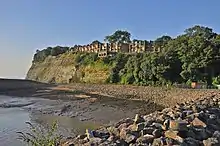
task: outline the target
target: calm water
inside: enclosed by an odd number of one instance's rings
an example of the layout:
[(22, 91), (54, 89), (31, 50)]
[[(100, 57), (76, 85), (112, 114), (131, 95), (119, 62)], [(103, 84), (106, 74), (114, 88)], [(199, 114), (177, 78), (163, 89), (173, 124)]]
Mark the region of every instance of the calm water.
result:
[(0, 108), (0, 146), (20, 146), (25, 145), (20, 142), (22, 141), (16, 140), (17, 136), (16, 132), (19, 131), (23, 131), (26, 127), (25, 122), (30, 120), (29, 117), (29, 113), (24, 111), (24, 110), (17, 108)]
[[(46, 107), (51, 107), (55, 105), (54, 102), (56, 101), (51, 101), (47, 99), (22, 98), (13, 98), (4, 96), (0, 96), (0, 146), (21, 146), (26, 145), (19, 140), (17, 140), (18, 136), (16, 132), (21, 131), (28, 131), (27, 126), (24, 122), (30, 121), (34, 123), (45, 125), (46, 124), (50, 124), (54, 121), (58, 121), (59, 129), (59, 133), (60, 133), (65, 136), (74, 136), (74, 134), (78, 133), (82, 133), (84, 132), (86, 128), (90, 128), (92, 124), (88, 123), (83, 123), (76, 119), (72, 118), (57, 116), (48, 115), (36, 114), (31, 113), (29, 109), (42, 109)], [(7, 105), (6, 107), (3, 107), (2, 104)], [(29, 103), (34, 103), (30, 105)]]

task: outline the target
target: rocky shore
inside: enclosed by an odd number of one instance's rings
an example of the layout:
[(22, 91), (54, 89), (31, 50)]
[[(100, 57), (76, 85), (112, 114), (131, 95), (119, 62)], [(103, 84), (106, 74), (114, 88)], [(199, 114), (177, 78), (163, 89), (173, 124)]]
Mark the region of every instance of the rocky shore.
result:
[[(87, 84), (52, 85), (23, 80), (0, 80), (0, 95), (30, 98), (32, 97), (41, 99), (46, 98), (55, 101), (42, 104), (45, 105), (40, 114), (45, 114), (63, 116), (79, 119), (80, 122), (101, 122), (97, 125), (108, 125), (95, 130), (92, 128), (88, 129), (86, 133), (73, 138), (69, 138), (62, 146), (79, 145), (135, 145), (187, 145), (203, 145), (207, 146), (216, 145), (220, 145), (220, 94), (219, 90), (200, 90), (172, 88), (150, 87), (146, 87), (122, 85), (109, 85)], [(49, 107), (52, 104), (54, 108)]]
[(98, 146), (154, 146), (172, 145), (191, 146), (220, 146), (220, 93), (213, 93), (212, 95), (204, 97), (198, 99), (177, 104), (171, 108), (166, 108), (160, 111), (157, 111), (147, 115), (136, 115), (134, 119), (127, 118), (120, 121), (115, 124), (95, 130), (88, 129), (85, 134), (78, 136), (65, 142), (62, 146), (77, 146), (75, 145), (84, 146), (91, 146), (89, 145)]

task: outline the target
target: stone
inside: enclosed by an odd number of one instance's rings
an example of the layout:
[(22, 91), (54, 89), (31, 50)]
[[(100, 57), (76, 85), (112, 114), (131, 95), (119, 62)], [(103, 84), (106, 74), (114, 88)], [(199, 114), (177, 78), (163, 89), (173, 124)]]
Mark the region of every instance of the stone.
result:
[(137, 114), (135, 116), (134, 123), (137, 124), (143, 122), (145, 122), (144, 118)]
[(188, 116), (194, 113), (193, 112), (192, 110), (185, 110), (184, 112), (183, 110), (183, 114), (186, 116)]
[(202, 128), (198, 128), (194, 127), (193, 130), (193, 131), (195, 134), (196, 139), (199, 140), (203, 140), (208, 138), (209, 136), (206, 131), (206, 129)]
[(137, 138), (136, 136), (131, 134), (127, 134), (125, 139), (125, 143), (126, 142), (129, 144), (135, 142)]
[(127, 128), (125, 128), (121, 130), (119, 136), (121, 139), (126, 139), (126, 135), (131, 131)]
[(124, 128), (127, 128), (128, 126), (128, 124), (126, 123), (122, 123), (122, 124), (118, 126), (119, 131)]
[[(128, 144), (124, 141), (126, 140), (119, 139), (117, 140), (116, 140), (115, 144), (116, 142), (116, 146), (128, 146)], [(115, 145), (114, 144), (114, 146), (115, 146)]]
[(151, 127), (155, 127), (155, 128), (163, 130), (161, 129), (163, 129), (163, 125), (159, 123), (152, 123)]
[(166, 145), (162, 145), (165, 146), (179, 146), (180, 144), (181, 143), (173, 139), (168, 138), (164, 139), (166, 140)]
[(108, 127), (107, 129), (110, 134), (110, 135), (119, 136), (119, 130), (117, 128), (113, 127)]
[(189, 124), (185, 121), (181, 120), (170, 120), (169, 128), (170, 130), (183, 131), (187, 131), (187, 124)]
[(78, 134), (77, 139), (83, 139), (88, 136), (86, 135), (79, 135)]
[(162, 140), (161, 138), (157, 138), (153, 140), (152, 146), (164, 146), (163, 138)]
[(88, 139), (95, 137), (94, 136), (92, 131), (88, 129), (86, 129), (86, 135)]
[(151, 127), (146, 127), (148, 128), (144, 128), (142, 131), (142, 135), (151, 134), (152, 136), (154, 129), (155, 131), (155, 129)]
[(170, 122), (171, 121), (167, 119), (167, 120), (164, 121), (162, 129), (164, 130), (168, 130), (169, 128)]
[(93, 131), (93, 136), (96, 137), (103, 138), (107, 139), (110, 135), (108, 131), (95, 130), (97, 131)]
[(198, 109), (196, 105), (192, 105), (192, 107), (191, 108), (194, 113), (197, 113), (198, 111)]
[(175, 115), (173, 111), (169, 112), (167, 114), (170, 118), (174, 120), (175, 119)]
[(168, 112), (172, 112), (172, 108), (166, 108), (162, 110), (162, 114), (163, 113), (167, 114)]
[(135, 128), (135, 131), (140, 131), (144, 129), (145, 128), (145, 124), (143, 123), (138, 123)]
[(111, 135), (107, 140), (107, 141), (111, 141), (110, 142), (114, 140), (115, 138), (115, 136)]
[(207, 125), (198, 118), (197, 117), (191, 122), (193, 126), (198, 127), (204, 127), (204, 129)]
[(185, 137), (190, 137), (195, 139), (196, 138), (196, 134), (194, 133), (192, 129), (189, 129), (187, 133), (187, 136)]
[(165, 117), (162, 113), (162, 115), (160, 115), (156, 118), (156, 122), (159, 123), (163, 123), (164, 119), (165, 121)]
[(155, 122), (155, 119), (151, 117), (147, 116), (142, 117), (144, 118), (145, 122), (144, 121), (145, 125), (146, 126), (148, 126), (153, 125), (151, 124)]
[(146, 144), (147, 143), (148, 144), (153, 142), (154, 138), (154, 136), (152, 135), (147, 134), (145, 135), (140, 137), (135, 141), (139, 144)]
[(103, 141), (101, 138), (93, 137), (94, 138), (90, 138), (89, 144), (92, 145), (97, 145), (97, 146), (101, 144)]
[(186, 137), (180, 145), (181, 146), (200, 146), (201, 145), (199, 141), (193, 138), (189, 137), (187, 139)]
[(220, 144), (219, 140), (216, 138), (212, 138), (214, 137), (210, 138), (206, 139), (208, 140), (203, 140), (203, 142), (204, 146), (219, 146)]
[(134, 120), (130, 119), (131, 118), (127, 118), (125, 119), (124, 119), (115, 124), (115, 127), (118, 128), (119, 128), (120, 125), (124, 123), (127, 123), (125, 124), (130, 125), (134, 123)]
[(216, 120), (217, 119), (217, 115), (213, 114), (209, 115), (209, 118), (213, 120)]
[(162, 131), (161, 130), (155, 129), (152, 133), (155, 138), (158, 138), (162, 136)]
[(216, 131), (213, 133), (213, 137), (218, 138), (216, 139), (220, 140), (220, 131)]
[(179, 135), (178, 137), (178, 131), (175, 131), (169, 130), (167, 131), (166, 131), (164, 135), (165, 135), (166, 138), (169, 138), (177, 141), (181, 143), (183, 142), (183, 137), (182, 139)]

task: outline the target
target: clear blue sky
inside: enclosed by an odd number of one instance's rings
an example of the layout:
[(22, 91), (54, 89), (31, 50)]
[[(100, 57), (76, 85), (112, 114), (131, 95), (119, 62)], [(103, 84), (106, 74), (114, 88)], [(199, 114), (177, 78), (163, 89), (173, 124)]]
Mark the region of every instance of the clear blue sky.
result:
[(220, 17), (219, 15), (220, 1), (218, 0), (142, 0), (0, 0), (0, 77), (17, 78), (23, 78), (30, 66), (33, 55), (36, 49), (40, 49), (48, 46), (81, 44), (88, 43), (96, 39), (102, 41), (105, 35), (111, 34), (113, 32), (117, 29), (122, 29), (130, 31), (133, 37), (141, 39), (153, 39), (164, 34), (175, 36), (181, 33), (187, 28), (197, 24), (212, 27), (215, 32), (220, 32)]

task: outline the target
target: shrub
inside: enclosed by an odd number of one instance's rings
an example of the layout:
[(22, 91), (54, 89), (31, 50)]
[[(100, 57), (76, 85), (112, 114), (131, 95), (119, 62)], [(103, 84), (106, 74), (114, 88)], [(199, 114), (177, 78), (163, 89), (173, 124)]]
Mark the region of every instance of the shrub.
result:
[(25, 123), (29, 125), (30, 132), (25, 132), (27, 133), (21, 132), (17, 132), (19, 135), (18, 139), (19, 139), (28, 144), (28, 145), (37, 146), (58, 146), (60, 144), (62, 137), (61, 135), (57, 134), (57, 129), (58, 127), (57, 122), (52, 122), (54, 123), (50, 126), (47, 126), (46, 128), (42, 126), (34, 126), (29, 122), (27, 122)]
[(216, 76), (218, 77), (213, 78), (213, 83), (212, 81), (213, 85), (219, 85), (220, 83), (220, 76)]

